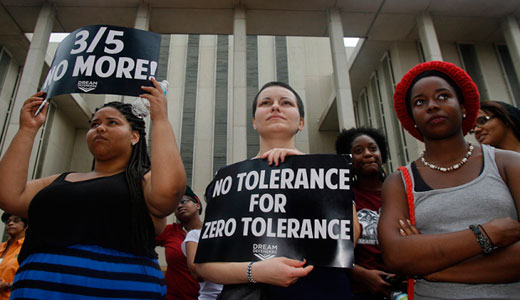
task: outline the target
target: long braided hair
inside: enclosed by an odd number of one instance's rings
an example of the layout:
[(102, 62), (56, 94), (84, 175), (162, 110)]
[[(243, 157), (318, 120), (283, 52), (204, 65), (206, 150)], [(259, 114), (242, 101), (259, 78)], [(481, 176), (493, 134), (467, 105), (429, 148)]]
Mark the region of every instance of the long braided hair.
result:
[(132, 111), (132, 105), (119, 102), (110, 102), (95, 110), (97, 111), (108, 106), (117, 109), (126, 119), (130, 123), (131, 129), (139, 132), (139, 140), (136, 144), (132, 146), (132, 151), (130, 159), (126, 167), (125, 176), (129, 187), (131, 208), (131, 249), (134, 254), (144, 256), (156, 256), (154, 249), (155, 247), (155, 233), (154, 226), (145, 203), (143, 188), (142, 184), (144, 179), (144, 175), (150, 170), (151, 164), (147, 149), (145, 123), (143, 119), (136, 116)]

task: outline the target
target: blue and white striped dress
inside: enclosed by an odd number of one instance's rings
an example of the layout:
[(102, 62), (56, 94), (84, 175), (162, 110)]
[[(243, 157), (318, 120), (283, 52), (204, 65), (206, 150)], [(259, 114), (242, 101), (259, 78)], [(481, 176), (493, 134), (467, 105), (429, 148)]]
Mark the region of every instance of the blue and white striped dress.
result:
[(163, 275), (156, 260), (148, 257), (140, 257), (115, 250), (89, 245), (75, 245), (45, 253), (33, 253), (24, 260), (16, 275), (10, 299), (136, 299), (166, 299), (166, 288)]

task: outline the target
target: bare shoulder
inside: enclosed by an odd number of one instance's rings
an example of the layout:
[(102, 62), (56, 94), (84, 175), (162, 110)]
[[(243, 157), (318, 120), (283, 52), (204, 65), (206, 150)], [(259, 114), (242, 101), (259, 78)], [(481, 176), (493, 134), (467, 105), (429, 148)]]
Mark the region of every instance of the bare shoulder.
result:
[(401, 173), (400, 171), (396, 171), (386, 177), (385, 181), (383, 185), (383, 193), (390, 191), (391, 192), (398, 192), (399, 190), (404, 191), (404, 187), (402, 178)]
[(520, 153), (512, 151), (499, 149), (495, 149), (495, 160), (497, 164), (498, 167), (500, 168), (508, 166), (519, 166), (520, 164)]
[(26, 190), (25, 191), (32, 195), (31, 199), (37, 193), (41, 190), (49, 185), (58, 178), (61, 174), (57, 174), (49, 176), (33, 180), (27, 182)]
[(55, 174), (57, 175), (53, 175), (37, 179), (28, 181), (23, 192), (20, 196), (20, 200), (5, 208), (14, 214), (24, 217), (27, 217), (28, 209), (31, 202), (35, 195), (43, 189), (48, 186), (60, 176), (60, 174)]
[(495, 149), (495, 161), (498, 169), (503, 179), (507, 182), (514, 177), (520, 177), (520, 153), (512, 151), (505, 150), (499, 149)]
[(408, 209), (406, 197), (406, 193), (403, 180), (402, 179), (400, 171), (396, 171), (387, 177), (383, 185), (382, 202), (382, 215), (388, 216), (389, 211), (391, 215), (397, 214), (402, 216), (408, 214)]

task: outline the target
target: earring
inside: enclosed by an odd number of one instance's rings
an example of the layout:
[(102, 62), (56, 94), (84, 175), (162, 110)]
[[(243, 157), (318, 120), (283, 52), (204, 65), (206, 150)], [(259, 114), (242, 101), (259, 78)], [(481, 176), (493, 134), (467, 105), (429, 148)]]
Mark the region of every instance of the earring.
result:
[(466, 118), (466, 114), (464, 112), (462, 116), (463, 118), (464, 120)]
[(413, 127), (418, 128), (416, 124), (413, 125), (415, 126)]
[(137, 142), (136, 141), (132, 141), (131, 144), (133, 146), (135, 146)]
[(381, 181), (384, 181), (386, 178), (386, 173), (383, 167), (381, 167), (380, 172), (380, 177)]

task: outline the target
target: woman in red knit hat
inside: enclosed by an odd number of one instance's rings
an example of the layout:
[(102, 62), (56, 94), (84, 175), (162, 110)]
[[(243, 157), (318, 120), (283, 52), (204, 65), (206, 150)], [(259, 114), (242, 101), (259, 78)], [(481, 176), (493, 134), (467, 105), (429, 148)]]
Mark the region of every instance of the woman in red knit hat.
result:
[[(473, 128), (479, 108), (479, 94), (476, 86), (465, 71), (450, 63), (435, 61), (420, 64), (410, 70), (397, 86), (394, 96), (394, 107), (403, 127), (412, 135), (426, 144), (422, 156), (405, 167), (411, 175), (407, 180), (398, 171), (386, 179), (383, 189), (383, 207), (378, 229), (381, 249), (385, 263), (390, 271), (411, 276), (418, 276), (415, 286), (415, 299), (517, 299), (520, 288), (520, 228), (518, 208), (520, 208), (520, 154), (501, 150), (485, 145), (473, 145), (465, 140), (464, 136)], [(408, 200), (412, 194), (414, 209), (409, 213)]]

